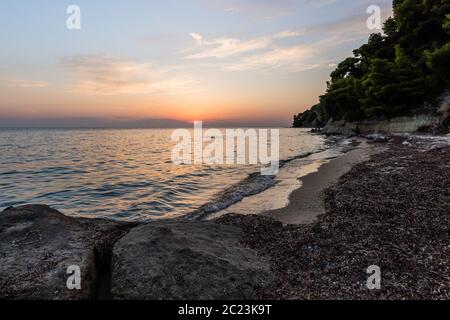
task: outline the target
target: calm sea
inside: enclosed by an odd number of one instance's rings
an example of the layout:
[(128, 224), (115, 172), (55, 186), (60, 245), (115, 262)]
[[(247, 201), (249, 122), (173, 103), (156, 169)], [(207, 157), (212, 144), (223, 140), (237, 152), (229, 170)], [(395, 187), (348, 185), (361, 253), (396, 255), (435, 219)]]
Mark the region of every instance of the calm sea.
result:
[[(277, 184), (277, 176), (270, 181), (250, 178), (254, 172), (259, 172), (259, 166), (221, 165), (212, 166), (200, 165), (187, 165), (177, 166), (171, 162), (171, 151), (174, 144), (171, 140), (172, 130), (150, 129), (77, 130), (69, 129), (0, 129), (0, 209), (32, 203), (47, 204), (70, 215), (94, 217), (107, 217), (126, 220), (141, 220), (179, 217), (199, 210), (207, 205), (210, 212), (222, 210), (246, 197), (263, 191)], [(280, 158), (286, 160), (297, 159), (306, 154), (318, 153), (328, 148), (322, 136), (310, 135), (305, 129), (280, 129)], [(283, 169), (279, 173), (280, 177), (287, 174)], [(296, 178), (294, 173), (289, 173), (290, 178)], [(227, 197), (222, 197), (226, 189)]]

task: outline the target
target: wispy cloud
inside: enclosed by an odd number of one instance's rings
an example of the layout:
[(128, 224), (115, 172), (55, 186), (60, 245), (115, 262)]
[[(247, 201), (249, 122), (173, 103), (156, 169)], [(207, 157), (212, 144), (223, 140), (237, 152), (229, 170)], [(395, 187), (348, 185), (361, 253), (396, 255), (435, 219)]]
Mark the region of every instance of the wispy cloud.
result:
[(232, 38), (216, 38), (212, 40), (205, 40), (201, 34), (197, 33), (191, 33), (189, 34), (200, 48), (203, 50), (198, 53), (192, 54), (185, 58), (191, 59), (214, 58), (220, 59), (238, 55), (263, 49), (268, 48), (275, 40), (301, 36), (303, 34), (298, 31), (294, 31), (286, 30), (270, 36), (256, 38), (247, 40), (243, 40)]
[(193, 54), (186, 57), (189, 59), (214, 58), (223, 58), (257, 50), (265, 48), (271, 43), (270, 39), (262, 38), (245, 41), (242, 41), (238, 39), (228, 38), (221, 38), (208, 42), (204, 42), (200, 45), (210, 47), (205, 50), (199, 53)]
[(274, 35), (273, 36), (274, 39), (283, 39), (293, 37), (298, 37), (303, 35), (304, 33), (305, 32), (286, 30), (288, 31), (283, 31), (278, 33)]
[(8, 84), (9, 87), (26, 88), (45, 88), (49, 86), (48, 82), (42, 81), (20, 80), (11, 80)]
[(202, 45), (203, 43), (203, 36), (201, 34), (195, 33), (189, 33), (190, 36), (195, 40), (198, 45)]
[(169, 69), (164, 69), (151, 64), (133, 61), (111, 56), (97, 55), (77, 55), (63, 58), (61, 62), (73, 72), (79, 82), (70, 88), (71, 90), (81, 94), (100, 95), (139, 94), (154, 94), (158, 93), (177, 94), (183, 94), (198, 91), (199, 84), (191, 79), (183, 75), (175, 74)]
[(229, 7), (224, 10), (227, 12), (232, 13), (236, 13), (241, 11), (239, 7)]
[[(340, 21), (335, 21), (298, 30), (286, 30), (267, 36), (244, 40), (229, 38), (218, 38), (211, 40), (207, 40), (199, 33), (191, 33), (190, 35), (196, 43), (198, 52), (187, 56), (188, 59), (201, 59), (214, 58), (220, 61), (215, 65), (226, 71), (234, 71), (253, 70), (265, 72), (269, 70), (280, 69), (292, 72), (304, 71), (322, 67), (328, 68), (342, 57), (330, 57), (328, 53), (337, 51), (347, 43), (366, 39), (371, 32), (366, 26), (365, 16), (356, 16)], [(281, 39), (294, 38), (287, 44)], [(382, 15), (388, 17), (389, 11)], [(300, 40), (302, 43), (294, 44)], [(304, 35), (309, 37), (304, 39)]]
[(320, 64), (312, 62), (307, 62), (314, 57), (315, 49), (310, 47), (296, 46), (298, 47), (282, 48), (275, 49), (264, 53), (246, 57), (237, 62), (225, 64), (223, 68), (228, 71), (238, 71), (255, 69), (256, 70), (264, 70), (285, 67), (295, 72), (314, 69), (320, 66)]

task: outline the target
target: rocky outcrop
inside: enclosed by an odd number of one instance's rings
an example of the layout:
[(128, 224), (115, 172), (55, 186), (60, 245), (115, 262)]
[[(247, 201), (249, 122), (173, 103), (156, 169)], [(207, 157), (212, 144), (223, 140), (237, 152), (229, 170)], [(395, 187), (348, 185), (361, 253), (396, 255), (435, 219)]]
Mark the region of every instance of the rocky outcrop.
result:
[[(110, 245), (129, 228), (130, 224), (101, 220), (76, 219), (68, 217), (47, 206), (37, 205), (31, 205), (6, 210), (0, 214), (0, 299), (42, 299), (46, 300), (73, 299), (91, 299), (96, 297), (100, 277), (98, 271), (103, 259), (107, 259), (106, 248)], [(67, 284), (70, 274), (66, 273), (70, 266), (76, 266), (80, 267), (81, 289), (68, 290)]]
[(259, 298), (260, 290), (269, 285), (271, 277), (268, 261), (258, 256), (255, 252), (240, 245), (241, 229), (237, 227), (222, 225), (212, 222), (166, 222), (164, 223), (153, 223), (135, 228), (115, 245), (113, 255), (112, 288), (113, 297), (117, 299), (249, 299)]
[(387, 135), (385, 135), (381, 133), (374, 133), (366, 136), (366, 139), (371, 142), (380, 143), (385, 143), (390, 141), (391, 139), (391, 137)]
[(450, 133), (450, 92), (446, 92), (441, 98), (441, 102), (440, 107), (438, 111), (439, 115), (440, 115), (441, 121), (436, 122), (434, 126), (432, 128), (432, 132), (435, 134), (443, 134)]
[[(245, 248), (239, 244), (242, 235), (240, 227), (223, 225), (213, 222), (157, 222), (141, 225), (96, 219), (71, 218), (47, 206), (31, 205), (15, 208), (10, 208), (0, 213), (0, 299), (14, 300), (33, 299), (44, 300), (101, 299), (258, 299), (260, 293), (271, 281), (269, 262), (250, 249)], [(81, 289), (69, 289), (66, 282), (73, 273), (67, 274), (70, 266), (76, 266), (80, 268)]]
[(428, 115), (419, 115), (412, 117), (404, 117), (394, 118), (390, 120), (366, 120), (358, 122), (348, 122), (343, 120), (339, 121), (330, 121), (324, 129), (322, 133), (329, 135), (341, 135), (350, 136), (358, 134), (366, 134), (376, 132), (381, 132), (393, 134), (412, 133), (419, 131), (425, 130), (432, 127), (435, 123), (439, 121), (439, 117)]

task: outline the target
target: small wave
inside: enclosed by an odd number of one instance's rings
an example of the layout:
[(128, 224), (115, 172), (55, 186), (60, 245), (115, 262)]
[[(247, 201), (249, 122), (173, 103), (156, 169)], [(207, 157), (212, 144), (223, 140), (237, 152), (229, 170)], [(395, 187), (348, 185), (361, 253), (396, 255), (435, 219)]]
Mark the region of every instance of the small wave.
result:
[[(276, 176), (262, 176), (259, 171), (251, 174), (245, 179), (219, 193), (215, 198), (215, 199), (205, 204), (196, 210), (185, 216), (186, 219), (191, 220), (201, 220), (215, 213), (228, 208), (233, 205), (243, 200), (244, 198), (258, 194), (263, 192), (277, 184)], [(280, 170), (287, 164), (298, 159), (302, 159), (333, 149), (334, 151), (324, 158), (334, 158), (343, 153), (345, 153), (352, 149), (351, 144), (348, 139), (328, 139), (324, 145), (312, 152), (305, 153), (280, 161)]]
[(232, 205), (240, 201), (245, 197), (257, 194), (266, 190), (276, 184), (274, 176), (263, 176), (258, 173), (253, 173), (244, 180), (233, 186), (226, 189), (214, 200), (202, 206), (187, 216), (188, 220), (200, 220), (213, 213), (227, 208)]
[[(0, 133), (0, 145), (12, 144), (15, 148), (8, 148), (0, 154), (0, 207), (30, 203), (45, 203), (70, 214), (94, 217), (110, 217), (131, 220), (141, 219), (146, 221), (155, 218), (178, 218), (185, 217), (195, 210), (191, 216), (202, 216), (229, 207), (245, 198), (259, 193), (279, 183), (279, 176), (267, 177), (251, 173), (258, 170), (255, 166), (229, 166), (221, 165), (205, 166), (177, 166), (169, 159), (172, 146), (170, 142), (171, 130), (148, 130), (140, 131), (130, 130), (46, 131), (28, 130), (22, 134)], [(324, 139), (318, 136), (313, 136), (303, 130), (291, 129), (282, 129), (280, 133), (282, 166), (288, 162), (287, 158), (323, 147)], [(123, 213), (129, 211), (128, 215)]]
[[(243, 200), (244, 198), (261, 193), (276, 185), (276, 176), (264, 176), (259, 173), (261, 172), (254, 172), (245, 179), (226, 189), (215, 197), (215, 199), (205, 204), (198, 209), (192, 212), (185, 217), (189, 220), (201, 220), (205, 218), (209, 215), (225, 209)], [(325, 148), (320, 148), (314, 152), (304, 153), (285, 160), (280, 161), (280, 169), (290, 162), (294, 160), (307, 157), (311, 155), (325, 150)]]

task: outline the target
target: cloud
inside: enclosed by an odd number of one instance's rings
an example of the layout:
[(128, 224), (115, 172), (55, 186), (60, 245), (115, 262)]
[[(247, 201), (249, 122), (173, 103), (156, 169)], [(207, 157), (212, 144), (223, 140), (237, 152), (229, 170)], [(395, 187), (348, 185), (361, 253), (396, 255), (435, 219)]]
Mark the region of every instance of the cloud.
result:
[(61, 62), (64, 65), (75, 75), (78, 81), (77, 84), (71, 87), (72, 91), (83, 94), (98, 95), (112, 95), (129, 94), (133, 95), (142, 94), (156, 94), (160, 93), (175, 94), (183, 94), (198, 91), (199, 84), (186, 76), (175, 74), (169, 69), (159, 68), (151, 64), (133, 61), (111, 56), (95, 55), (77, 55), (73, 56), (64, 57)]
[(314, 69), (320, 66), (319, 64), (307, 61), (314, 57), (315, 50), (313, 48), (301, 46), (295, 46), (297, 47), (283, 48), (278, 48), (264, 53), (243, 58), (241, 61), (224, 65), (224, 69), (228, 71), (238, 71), (255, 69), (256, 70), (271, 69), (285, 67), (293, 71), (302, 71)]
[(190, 55), (186, 58), (191, 59), (214, 58), (219, 58), (219, 59), (237, 55), (248, 52), (254, 51), (260, 49), (266, 48), (271, 42), (271, 40), (264, 38), (254, 39), (246, 41), (242, 41), (238, 39), (228, 38), (220, 38), (209, 42), (204, 42), (201, 44), (210, 47), (203, 51), (202, 52)]
[(271, 69), (282, 68), (295, 72), (314, 69), (320, 66), (317, 58), (318, 48), (314, 45), (308, 45), (284, 46), (278, 43), (279, 40), (290, 38), (296, 38), (305, 34), (305, 31), (300, 31), (286, 30), (271, 35), (247, 40), (242, 40), (230, 38), (217, 38), (207, 42), (200, 33), (191, 33), (190, 35), (196, 42), (198, 47), (203, 49), (201, 52), (189, 55), (185, 58), (192, 59), (199, 59), (214, 58), (223, 61), (219, 65), (221, 69), (228, 72), (250, 70), (266, 71)]
[(45, 88), (49, 86), (49, 85), (47, 82), (41, 81), (20, 80), (13, 80), (8, 83), (9, 88), (10, 87), (25, 88)]
[(223, 70), (231, 72), (233, 71), (256, 70), (262, 71), (265, 70), (285, 67), (291, 71), (296, 71), (309, 70), (318, 67), (317, 63), (307, 62), (307, 60), (313, 57), (316, 50), (312, 47), (306, 46), (283, 47), (276, 44), (276, 40), (302, 36), (303, 32), (287, 30), (269, 36), (261, 37), (244, 41), (238, 39), (226, 38), (220, 38), (209, 41), (205, 41), (203, 36), (197, 33), (190, 34), (200, 47), (205, 49), (199, 53), (188, 55), (187, 59), (197, 59), (214, 58), (224, 60), (220, 65)]
[(197, 33), (189, 33), (190, 36), (196, 41), (198, 45), (202, 45), (203, 43), (203, 36)]
[[(236, 71), (253, 70), (265, 72), (269, 70), (280, 69), (287, 71), (296, 72), (314, 69), (320, 67), (329, 68), (339, 60), (342, 59), (343, 49), (347, 50), (345, 44), (356, 42), (363, 42), (373, 32), (367, 28), (365, 16), (355, 16), (345, 19), (312, 26), (299, 30), (286, 30), (267, 36), (246, 40), (227, 38), (219, 38), (208, 41), (199, 33), (191, 34), (201, 51), (188, 56), (189, 59), (199, 59), (214, 58), (221, 61), (213, 66), (218, 66), (223, 70), (231, 72)], [(281, 39), (294, 38), (287, 44)], [(389, 10), (382, 15), (387, 18), (389, 14)], [(302, 39), (302, 44), (294, 43)], [(335, 55), (330, 57), (331, 53)], [(351, 54), (350, 50), (347, 54)]]
[(236, 13), (241, 11), (242, 10), (238, 7), (229, 7), (224, 10), (227, 12), (232, 13)]
[(283, 31), (278, 33), (273, 36), (274, 39), (283, 39), (293, 37), (298, 37), (303, 35), (304, 33), (305, 32), (293, 31), (287, 30), (289, 31)]
[(259, 0), (194, 0), (214, 10), (226, 11), (224, 12), (235, 14), (243, 14), (260, 16), (266, 18), (280, 17), (292, 14), (295, 10), (305, 10), (306, 7), (318, 7), (333, 4), (338, 0)]
[(217, 38), (207, 42), (202, 35), (198, 33), (190, 33), (189, 35), (194, 39), (198, 46), (205, 48), (201, 52), (189, 55), (185, 58), (192, 59), (215, 58), (221, 59), (267, 48), (276, 40), (301, 36), (302, 32), (288, 30), (280, 32), (271, 36), (261, 37), (243, 41), (243, 40), (232, 38)]

